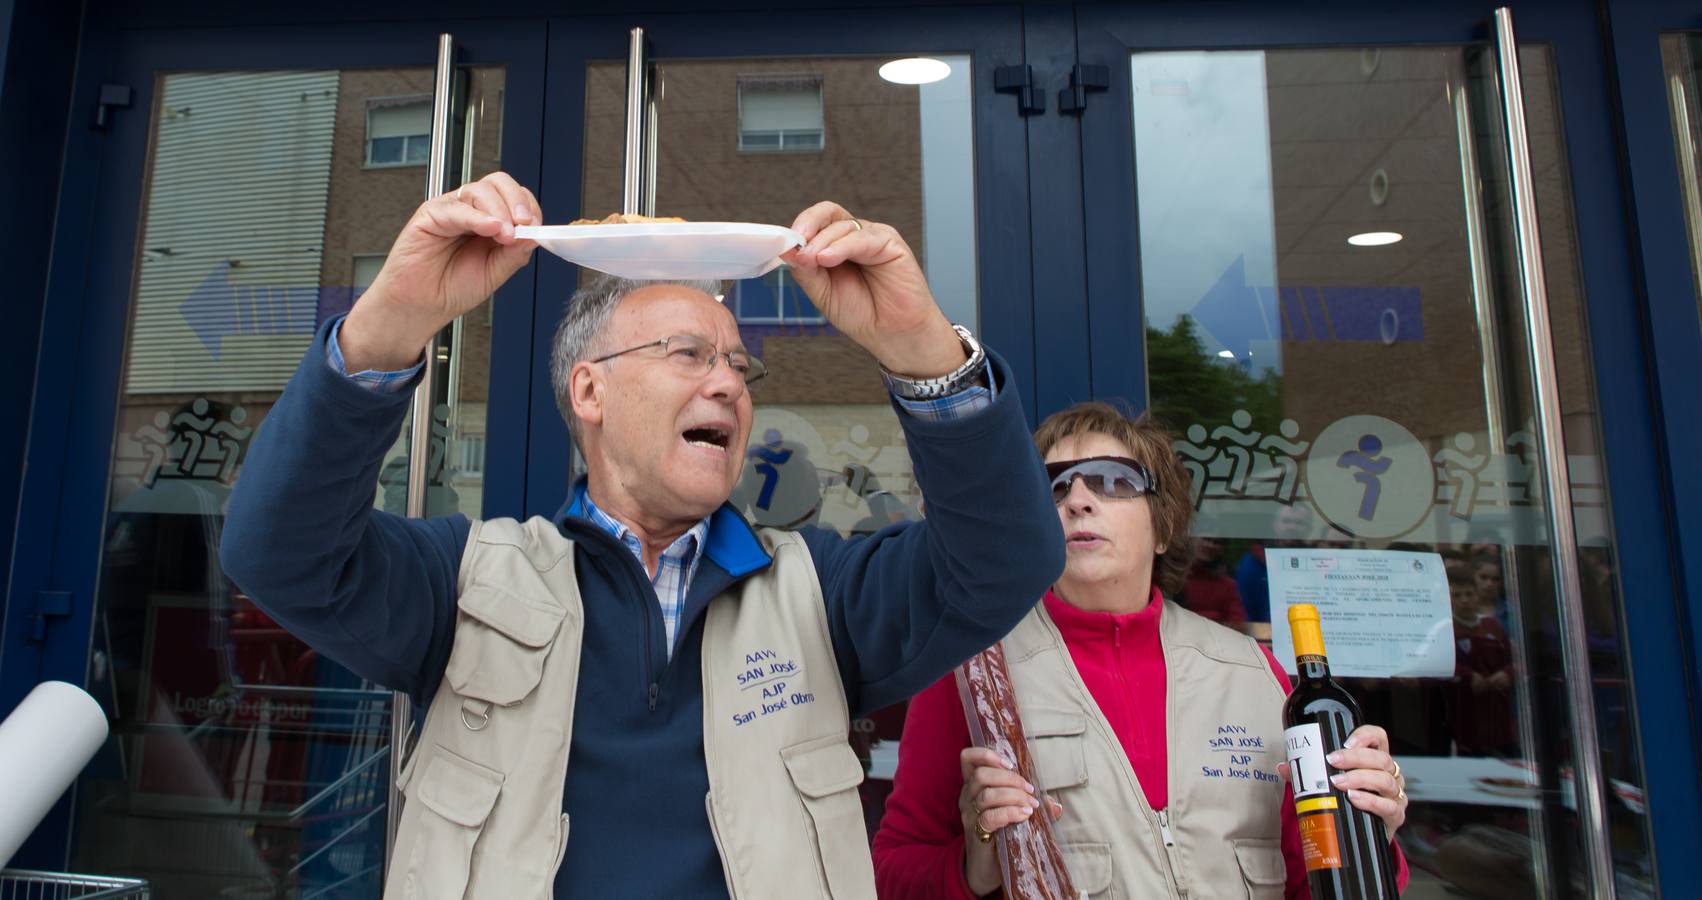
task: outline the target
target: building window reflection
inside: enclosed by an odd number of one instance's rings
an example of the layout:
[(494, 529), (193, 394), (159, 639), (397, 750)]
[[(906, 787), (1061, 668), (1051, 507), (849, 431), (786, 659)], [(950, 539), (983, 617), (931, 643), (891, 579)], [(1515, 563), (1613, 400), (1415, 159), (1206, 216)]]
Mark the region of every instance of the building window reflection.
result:
[(428, 95), (411, 97), (379, 98), (369, 101), (367, 116), (366, 162), (367, 167), (424, 165), (429, 157), (431, 100)]
[(739, 149), (743, 152), (820, 152), (824, 146), (822, 79), (818, 74), (741, 75), (737, 81), (739, 120)]

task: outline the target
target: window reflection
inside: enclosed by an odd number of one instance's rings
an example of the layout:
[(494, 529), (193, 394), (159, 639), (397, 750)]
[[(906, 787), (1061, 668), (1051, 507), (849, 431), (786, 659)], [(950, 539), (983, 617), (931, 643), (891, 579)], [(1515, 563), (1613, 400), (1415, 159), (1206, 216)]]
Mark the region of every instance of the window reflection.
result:
[[(1478, 47), (1142, 53), (1132, 56), (1139, 239), (1151, 408), (1180, 436), (1175, 448), (1192, 478), (1200, 543), (1182, 603), (1266, 640), (1286, 601), (1274, 593), (1270, 560), (1301, 550), (1434, 552), (1445, 568), (1447, 605), (1439, 625), (1454, 641), (1452, 671), (1434, 676), (1349, 679), (1370, 721), (1386, 725), (1410, 777), (1413, 808), (1399, 839), (1415, 866), (1414, 882), (1482, 898), (1564, 894), (1580, 861), (1564, 684), (1543, 481), (1518, 293), (1492, 62)], [(1614, 789), (1609, 808), (1620, 888), (1631, 894), (1650, 890), (1648, 847), (1620, 635), (1613, 559), (1566, 172), (1547, 49), (1521, 52), (1576, 526), (1582, 562), (1601, 755)]]
[[(159, 896), (377, 896), (382, 862), (390, 746), (390, 692), (360, 680), (288, 635), (225, 577), (217, 562), (224, 507), (254, 437), (322, 322), (347, 310), (380, 268), (391, 241), (424, 193), (423, 149), (429, 146), (431, 70), (195, 72), (163, 76), (143, 196), (141, 245), (115, 444), (89, 685), (112, 719), (112, 737), (81, 778), (75, 870), (144, 876)], [(490, 319), (487, 307), (462, 321), (445, 347), (448, 382), (432, 459), (434, 512), (480, 509)], [(495, 168), (502, 71), (468, 72), (472, 97), (468, 157), (479, 174)], [(406, 461), (398, 451), (385, 476), (405, 478)]]

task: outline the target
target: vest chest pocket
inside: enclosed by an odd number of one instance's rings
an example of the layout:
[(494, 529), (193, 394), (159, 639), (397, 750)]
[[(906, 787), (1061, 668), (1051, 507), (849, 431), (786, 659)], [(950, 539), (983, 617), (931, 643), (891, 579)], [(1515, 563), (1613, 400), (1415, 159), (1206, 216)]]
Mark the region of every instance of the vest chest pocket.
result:
[(842, 735), (831, 735), (785, 748), (781, 754), (788, 773), (807, 811), (829, 896), (837, 899), (873, 897), (872, 871), (861, 804), (856, 788), (865, 780), (861, 763)]
[(424, 809), (413, 818), (415, 827), (402, 896), (415, 900), (458, 900), (464, 896), (469, 880), (475, 847), (501, 791), (503, 775), (436, 746), (411, 782), (414, 791), (411, 799)]
[(1280, 900), (1284, 895), (1287, 871), (1278, 839), (1266, 839), (1242, 838), (1232, 840), (1235, 855), (1245, 883), (1249, 900)]
[(445, 677), (457, 694), (498, 706), (515, 706), (539, 685), (550, 646), (559, 632), (566, 613), (561, 608), (529, 601), (496, 587), (474, 583), (458, 598), (459, 617)]
[(1088, 723), (1086, 717), (1080, 714), (1042, 709), (1021, 710), (1024, 730), (1034, 763), (1037, 787), (1047, 792), (1085, 785), (1088, 780), (1084, 742)]

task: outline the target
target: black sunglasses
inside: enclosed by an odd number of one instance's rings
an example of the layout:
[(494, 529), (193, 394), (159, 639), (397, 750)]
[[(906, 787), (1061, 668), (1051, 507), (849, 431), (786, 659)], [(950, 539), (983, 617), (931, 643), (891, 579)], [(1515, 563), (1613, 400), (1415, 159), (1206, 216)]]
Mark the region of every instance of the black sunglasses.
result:
[(1156, 488), (1149, 470), (1141, 463), (1129, 458), (1106, 456), (1046, 463), (1046, 468), (1055, 504), (1063, 503), (1076, 479), (1082, 479), (1093, 494), (1106, 499), (1131, 499), (1152, 493)]

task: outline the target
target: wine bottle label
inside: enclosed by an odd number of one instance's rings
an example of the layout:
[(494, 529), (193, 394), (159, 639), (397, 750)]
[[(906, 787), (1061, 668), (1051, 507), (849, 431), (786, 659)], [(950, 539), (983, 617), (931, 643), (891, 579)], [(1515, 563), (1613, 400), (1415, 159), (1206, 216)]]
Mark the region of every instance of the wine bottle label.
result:
[(1285, 741), (1301, 841), (1302, 854), (1308, 871), (1342, 868), (1337, 816), (1338, 801), (1331, 787), (1325, 749), (1320, 727), (1316, 722), (1297, 725), (1285, 729)]
[(1342, 868), (1342, 857), (1337, 831), (1337, 820), (1333, 810), (1299, 816), (1298, 822), (1302, 854), (1307, 871)]
[(1329, 794), (1331, 790), (1325, 749), (1320, 727), (1316, 722), (1296, 725), (1285, 729), (1284, 733), (1293, 792), (1297, 802), (1308, 796)]

